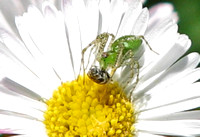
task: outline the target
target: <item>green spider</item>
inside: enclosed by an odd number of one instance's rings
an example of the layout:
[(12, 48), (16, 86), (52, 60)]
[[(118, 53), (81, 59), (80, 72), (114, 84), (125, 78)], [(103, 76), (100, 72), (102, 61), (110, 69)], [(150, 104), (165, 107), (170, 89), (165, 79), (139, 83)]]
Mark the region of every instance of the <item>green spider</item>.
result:
[[(128, 80), (127, 84), (129, 83), (136, 73), (136, 81), (135, 86), (139, 81), (139, 72), (140, 66), (138, 62), (135, 57), (136, 52), (138, 51), (141, 46), (143, 41), (147, 44), (149, 48), (153, 51), (146, 40), (145, 40), (144, 36), (140, 36), (130, 35), (123, 36), (115, 40), (115, 36), (113, 34), (107, 33), (103, 33), (99, 35), (98, 35), (95, 40), (94, 40), (86, 47), (82, 50), (82, 63), (84, 74), (87, 67), (84, 66), (84, 55), (86, 51), (90, 48), (90, 56), (93, 50), (95, 51), (95, 59), (94, 63), (96, 61), (98, 62), (98, 66), (94, 65), (95, 63), (91, 66), (87, 74), (90, 79), (99, 84), (105, 84), (112, 80), (113, 76), (118, 68), (122, 67), (123, 66), (128, 65), (130, 66), (132, 71), (130, 76), (130, 80)], [(109, 38), (111, 38), (110, 42), (108, 43)], [(105, 50), (106, 45), (107, 46), (107, 50)], [(136, 67), (136, 71), (135, 73), (135, 69)]]

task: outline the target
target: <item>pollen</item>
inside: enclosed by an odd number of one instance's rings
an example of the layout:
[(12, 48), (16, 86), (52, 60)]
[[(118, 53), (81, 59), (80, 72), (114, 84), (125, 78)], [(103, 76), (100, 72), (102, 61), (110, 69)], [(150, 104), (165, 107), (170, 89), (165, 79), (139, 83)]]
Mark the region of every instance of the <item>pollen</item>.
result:
[(46, 130), (49, 137), (102, 137), (111, 136), (130, 137), (134, 136), (135, 131), (134, 130), (135, 116), (134, 107), (130, 101), (127, 98), (123, 91), (117, 83), (118, 82), (111, 82), (107, 84), (103, 85), (99, 85), (92, 81), (86, 76), (70, 82), (62, 83), (53, 93), (53, 97), (46, 101), (47, 109), (44, 113), (44, 119), (43, 123), (45, 124)]

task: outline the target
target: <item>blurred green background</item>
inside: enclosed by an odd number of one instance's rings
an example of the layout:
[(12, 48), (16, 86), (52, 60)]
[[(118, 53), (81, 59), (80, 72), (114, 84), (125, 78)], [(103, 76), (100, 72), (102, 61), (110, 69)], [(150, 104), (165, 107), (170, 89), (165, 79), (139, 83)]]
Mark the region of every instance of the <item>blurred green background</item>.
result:
[(147, 0), (144, 6), (149, 8), (154, 5), (159, 3), (160, 2), (167, 2), (173, 4), (176, 12), (178, 13), (179, 19), (178, 25), (179, 27), (179, 33), (183, 34), (187, 34), (192, 41), (192, 45), (189, 51), (187, 52), (195, 52), (193, 51), (200, 53), (200, 0), (162, 0)]

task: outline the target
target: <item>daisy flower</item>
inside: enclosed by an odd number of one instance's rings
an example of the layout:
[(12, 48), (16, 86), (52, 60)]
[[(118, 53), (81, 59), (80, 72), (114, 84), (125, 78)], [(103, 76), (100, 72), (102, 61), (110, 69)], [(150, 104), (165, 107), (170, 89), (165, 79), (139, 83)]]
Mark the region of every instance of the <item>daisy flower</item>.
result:
[[(0, 25), (0, 129), (11, 129), (13, 134), (17, 134), (20, 137), (62, 137), (79, 136), (83, 137), (90, 136), (145, 136), (149, 137), (164, 136), (200, 136), (200, 111), (186, 111), (200, 106), (200, 85), (198, 81), (200, 74), (200, 69), (196, 68), (200, 61), (200, 57), (198, 53), (192, 53), (182, 57), (192, 44), (187, 35), (177, 33), (178, 27), (174, 18), (176, 14), (172, 10), (168, 10), (168, 14), (165, 14), (164, 10), (152, 10), (149, 15), (148, 9), (142, 7), (142, 3), (138, 0), (77, 0), (45, 1), (19, 1), (1, 0)], [(114, 35), (116, 39), (126, 35), (143, 36), (145, 39), (137, 53), (133, 55), (134, 59), (139, 63), (139, 67), (133, 68), (127, 65), (118, 68), (113, 77), (112, 82), (102, 85), (100, 85), (92, 81), (86, 76), (79, 76), (82, 54), (82, 49), (84, 48), (100, 34), (105, 32)], [(134, 72), (134, 76), (128, 81), (132, 72)], [(127, 98), (132, 90), (131, 100)], [(151, 51), (147, 45), (147, 41), (152, 49)], [(84, 54), (88, 57), (88, 52)]]

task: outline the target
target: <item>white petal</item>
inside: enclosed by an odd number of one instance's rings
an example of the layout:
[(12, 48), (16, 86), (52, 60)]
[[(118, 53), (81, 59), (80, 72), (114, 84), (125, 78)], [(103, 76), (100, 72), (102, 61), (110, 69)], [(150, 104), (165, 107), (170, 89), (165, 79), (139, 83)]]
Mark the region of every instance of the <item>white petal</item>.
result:
[[(22, 85), (30, 90), (34, 91), (35, 92), (41, 96), (45, 98), (49, 98), (52, 95), (49, 89), (49, 87), (45, 87), (37, 76), (37, 75), (33, 73), (30, 69), (21, 62), (14, 57), (6, 48), (6, 47), (0, 44), (0, 56), (1, 62), (0, 66), (1, 80), (5, 77), (6, 77)], [(53, 91), (55, 88), (55, 87), (51, 90)], [(27, 77), (24, 77), (25, 76)]]
[[(50, 46), (49, 42), (52, 38), (48, 36), (52, 34), (53, 33), (49, 33), (49, 29), (47, 25), (45, 25), (45, 20), (43, 17), (43, 16), (40, 11), (36, 8), (32, 6), (33, 7), (29, 7), (28, 12), (23, 15), (23, 17), (16, 19), (16, 22), (19, 29), (21, 28), (20, 33), (24, 35), (21, 36), (26, 36), (22, 39), (26, 42), (27, 45), (26, 45), (30, 52), (32, 51), (32, 54), (39, 64), (37, 65), (42, 65), (42, 67), (40, 68), (40, 72), (43, 70), (42, 74), (38, 74), (42, 76), (43, 75), (46, 73), (48, 73), (49, 77), (51, 74), (53, 78), (52, 79), (56, 84), (56, 79), (60, 84), (60, 81), (57, 75), (54, 70), (52, 65), (50, 65), (51, 59), (48, 58), (48, 54), (47, 53), (48, 49), (51, 49), (51, 44)], [(45, 68), (45, 71), (42, 69), (43, 68)], [(43, 77), (45, 78), (47, 75)], [(56, 42), (52, 43), (55, 44), (55, 43)], [(47, 56), (42, 56), (45, 55)]]
[[(143, 96), (144, 92), (146, 95), (150, 94), (158, 94), (162, 96), (163, 92), (166, 91), (165, 95), (168, 94), (173, 94), (174, 90), (173, 89), (177, 89), (178, 90), (174, 93), (180, 94), (182, 95), (178, 89), (181, 89), (176, 87), (188, 86), (188, 84), (192, 84), (194, 82), (199, 79), (199, 73), (200, 73), (198, 69), (194, 70), (193, 69), (198, 65), (200, 58), (199, 54), (195, 53), (189, 54), (191, 55), (186, 56), (180, 60), (172, 66), (166, 71), (161, 75), (154, 81), (152, 83), (148, 83), (147, 87), (142, 87), (144, 88), (140, 90), (138, 95), (134, 94), (135, 99), (136, 98), (139, 98), (139, 96)], [(186, 91), (183, 87), (183, 91)], [(164, 89), (167, 88), (168, 86), (168, 89)], [(173, 90), (173, 92), (171, 91)], [(150, 95), (152, 96), (154, 95)]]
[(198, 79), (199, 81), (200, 73), (200, 68), (196, 68), (198, 69), (194, 69), (193, 71), (189, 71), (184, 77), (177, 82), (177, 85), (181, 85), (179, 84), (184, 85), (190, 84), (197, 81)]
[(200, 125), (200, 121), (198, 120), (177, 120), (172, 121), (138, 121), (137, 125), (136, 123), (136, 128), (140, 131), (145, 131), (151, 133), (164, 135), (181, 136), (198, 136), (200, 135), (199, 131)]
[(0, 16), (1, 20), (0, 24), (0, 28), (4, 28), (5, 29), (11, 33), (14, 34), (15, 32), (13, 31), (16, 31), (12, 28), (11, 27), (9, 23), (6, 19), (3, 13), (0, 11)]
[[(168, 52), (169, 55), (170, 49), (171, 51), (173, 47), (177, 47), (178, 45), (175, 46), (174, 44), (179, 36), (177, 33), (177, 25), (172, 23), (173, 22), (165, 22), (160, 26), (161, 28), (157, 30), (155, 30), (149, 35), (150, 34), (145, 34), (145, 38), (148, 42), (152, 49), (158, 53), (159, 54), (157, 54), (149, 49), (146, 44), (144, 45), (146, 49), (145, 52), (142, 57), (142, 61), (138, 60), (143, 63), (142, 66), (141, 71), (139, 71), (146, 74), (148, 72), (142, 72), (145, 68), (147, 70), (151, 68), (151, 65), (155, 64), (159, 60), (163, 58)], [(139, 74), (142, 75), (144, 74)]]
[(47, 28), (43, 30), (49, 35), (45, 35), (47, 36), (42, 39), (47, 42), (46, 45), (42, 45), (41, 49), (45, 56), (48, 60), (51, 65), (52, 63), (52, 66), (56, 73), (63, 82), (73, 79), (74, 77), (73, 73), (70, 73), (73, 71), (72, 68), (70, 57), (70, 53), (68, 47), (67, 39), (66, 36), (66, 32), (65, 27), (64, 18), (62, 14), (56, 10), (54, 6), (47, 2), (43, 3), (43, 11), (45, 22), (45, 26)]
[[(147, 104), (145, 104), (143, 108), (140, 108), (141, 112), (144, 109), (148, 109), (161, 107), (168, 104), (173, 104), (177, 102), (179, 102), (190, 99), (195, 98), (196, 98), (200, 97), (200, 92), (199, 94), (200, 86), (200, 82), (189, 85), (187, 84), (178, 84), (180, 85), (175, 84), (175, 86), (172, 86), (165, 89), (156, 89), (156, 91), (160, 91), (150, 94), (145, 94), (142, 98), (138, 100), (140, 103), (138, 104), (142, 103), (140, 101), (143, 100), (147, 99), (148, 100)], [(200, 77), (200, 72), (199, 75)], [(192, 92), (189, 92), (190, 91)], [(192, 109), (192, 106), (191, 107)]]
[(22, 118), (15, 117), (11, 116), (1, 115), (0, 113), (0, 119), (1, 123), (0, 125), (0, 129), (10, 129), (14, 130), (15, 133), (20, 134), (24, 137), (37, 137), (35, 136), (42, 137), (47, 137), (45, 130), (44, 124), (42, 122), (31, 120), (26, 119)]
[(198, 120), (200, 119), (199, 115), (200, 117), (200, 112), (199, 110), (195, 110), (193, 111), (189, 111), (174, 113), (171, 114), (158, 117), (156, 117), (148, 119), (141, 119), (144, 120), (149, 120), (162, 121), (177, 120)]
[(137, 18), (131, 33), (133, 35), (144, 35), (145, 31), (146, 31), (149, 18), (149, 13), (147, 9), (148, 8), (144, 8), (140, 14), (138, 18)]
[(101, 25), (101, 28), (99, 32), (101, 33), (106, 32), (108, 32), (109, 24), (111, 15), (110, 6), (111, 6), (110, 1), (106, 0), (101, 0), (99, 3), (100, 17), (101, 23), (100, 27)]
[[(81, 10), (79, 14), (78, 12), (78, 19), (80, 27), (81, 37), (82, 46), (85, 47), (92, 41), (95, 39), (99, 31), (98, 27), (99, 23), (99, 16), (98, 1), (96, 0), (88, 0), (86, 4), (85, 2), (85, 7), (84, 7), (82, 12)], [(77, 0), (78, 4), (79, 3), (81, 2)]]
[[(42, 103), (36, 101), (25, 99), (20, 96), (17, 94), (16, 94), (12, 96), (10, 94), (0, 93), (0, 107), (2, 111), (0, 113), (3, 114), (8, 114), (12, 115), (12, 113), (6, 112), (6, 109), (8, 111), (12, 111), (18, 113), (24, 114), (33, 117), (35, 119), (39, 120), (43, 120), (43, 111), (46, 110), (46, 105)], [(4, 110), (5, 110), (5, 112), (3, 111)]]
[(149, 133), (144, 133), (146, 132), (139, 131), (136, 136), (139, 137), (162, 137), (162, 136)]
[(178, 102), (174, 102), (170, 104), (162, 105), (164, 106), (159, 106), (157, 107), (144, 110), (139, 110), (142, 112), (140, 112), (141, 114), (139, 115), (139, 119), (150, 118), (164, 115), (173, 113), (187, 110), (194, 108), (197, 108), (199, 105), (200, 101), (200, 97), (196, 97), (192, 98), (184, 100)]
[[(162, 85), (160, 84), (162, 83), (166, 85), (164, 86), (169, 85), (169, 83), (173, 83), (179, 81), (177, 80), (181, 80), (185, 79), (183, 77), (187, 76), (188, 74), (192, 72), (194, 68), (198, 65), (200, 61), (200, 57), (198, 53), (192, 53), (188, 55), (179, 60), (177, 63), (173, 64), (173, 66), (172, 66), (160, 76), (159, 82), (160, 83), (156, 85), (158, 86)], [(190, 83), (189, 80), (188, 83)], [(192, 81), (193, 82), (196, 80)]]
[(68, 42), (70, 53), (70, 57), (72, 61), (72, 65), (74, 74), (76, 76), (79, 71), (80, 66), (81, 62), (81, 47), (82, 49), (81, 35), (79, 23), (76, 8), (73, 7), (72, 2), (67, 0), (63, 0), (63, 10), (65, 17), (65, 23), (67, 28), (67, 32)]
[[(1, 21), (1, 24), (4, 24), (5, 26), (5, 22), (7, 27), (8, 26), (9, 29), (7, 30), (12, 30), (9, 32), (17, 32), (14, 22), (14, 18), (15, 16), (24, 12), (24, 8), (22, 2), (9, 0), (1, 0), (0, 9), (1, 10), (0, 13), (3, 14), (3, 18), (6, 20)], [(4, 21), (4, 23), (3, 22)]]
[(111, 1), (111, 9), (110, 7), (111, 12), (109, 24), (108, 28), (108, 32), (113, 34), (116, 35), (122, 19), (124, 13), (125, 7), (124, 9), (125, 5), (124, 7), (124, 1), (120, 0), (115, 0)]
[[(168, 19), (172, 19), (177, 22), (178, 20), (178, 16), (176, 12), (174, 12), (174, 8), (172, 4), (168, 3), (160, 3), (156, 5), (152, 7), (151, 7), (149, 11), (150, 11), (150, 18), (148, 26), (149, 30), (150, 29), (153, 27), (157, 26), (159, 23), (168, 18)], [(147, 31), (149, 31), (148, 28)]]
[[(4, 109), (0, 109), (0, 114), (11, 116), (20, 117), (20, 118), (24, 118), (32, 120), (40, 120), (38, 118), (25, 114), (18, 112), (7, 110), (8, 108), (6, 110)], [(28, 110), (30, 110), (29, 108)], [(26, 110), (26, 107), (25, 108)]]
[(19, 84), (14, 81), (11, 80), (11, 79), (4, 77), (6, 78), (2, 78), (0, 82), (1, 85), (9, 90), (19, 94), (38, 101), (43, 101), (42, 97), (39, 95), (35, 93), (29, 89), (28, 89), (25, 87)]
[[(6, 47), (6, 49), (7, 47), (10, 53), (13, 57), (16, 60), (27, 68), (44, 82), (44, 84), (49, 85), (47, 86), (53, 90), (59, 85), (60, 85), (60, 81), (53, 70), (51, 68), (44, 65), (46, 63), (42, 62), (36, 62), (24, 45), (21, 41), (4, 30), (1, 30), (1, 38), (0, 38), (3, 44), (4, 43)], [(49, 84), (50, 83), (52, 84)]]
[[(156, 59), (155, 60), (153, 64), (152, 64), (140, 71), (140, 82), (146, 82), (146, 81), (169, 67), (179, 58), (188, 50), (191, 44), (191, 41), (184, 35), (180, 35), (179, 39), (178, 40), (174, 46), (168, 50), (166, 54), (160, 55), (157, 56), (162, 56)], [(142, 87), (142, 85), (139, 86)]]
[(156, 26), (151, 28), (151, 30), (150, 30), (145, 33), (145, 37), (149, 43), (153, 50), (154, 50), (160, 54), (162, 53), (166, 53), (166, 49), (170, 48), (176, 41), (178, 37), (177, 35), (177, 31), (178, 29), (177, 24), (175, 24), (172, 20), (168, 19), (164, 20), (159, 24)]
[(119, 29), (117, 36), (116, 36), (117, 38), (125, 35), (129, 35), (131, 33), (134, 23), (135, 25), (136, 20), (140, 14), (142, 10), (142, 5), (140, 1), (138, 0), (132, 0), (127, 2), (128, 6), (127, 11), (125, 11), (124, 16), (122, 20), (122, 22)]

